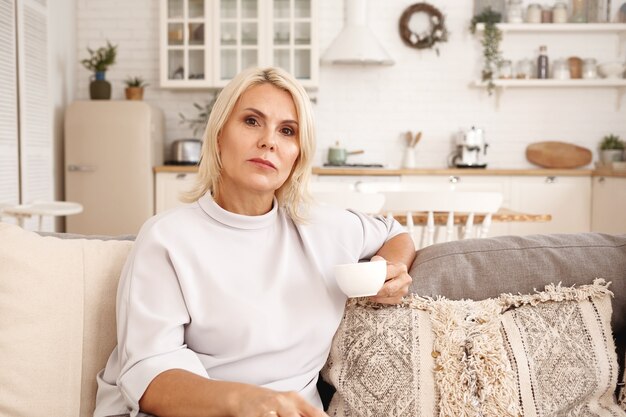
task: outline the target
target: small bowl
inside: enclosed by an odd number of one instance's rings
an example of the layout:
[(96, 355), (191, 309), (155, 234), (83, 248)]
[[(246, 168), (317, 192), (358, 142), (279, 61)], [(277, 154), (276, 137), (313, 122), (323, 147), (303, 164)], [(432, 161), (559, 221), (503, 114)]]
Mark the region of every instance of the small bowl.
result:
[(376, 295), (384, 284), (386, 276), (387, 269), (385, 260), (378, 261), (344, 264), (334, 266), (334, 274), (338, 285), (343, 292), (349, 297), (362, 297)]
[(607, 62), (599, 64), (597, 68), (600, 75), (604, 78), (616, 79), (623, 78), (625, 69), (626, 69), (626, 64), (619, 62), (616, 61), (612, 62)]

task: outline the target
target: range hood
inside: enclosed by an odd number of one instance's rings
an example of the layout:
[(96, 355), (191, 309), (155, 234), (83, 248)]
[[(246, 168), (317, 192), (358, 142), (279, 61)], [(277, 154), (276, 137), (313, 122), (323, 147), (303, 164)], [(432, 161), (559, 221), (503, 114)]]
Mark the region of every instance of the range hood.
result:
[(325, 63), (336, 64), (386, 65), (393, 65), (395, 62), (383, 47), (370, 29), (367, 24), (367, 0), (346, 0), (345, 17), (345, 24), (342, 30), (323, 55), (321, 60)]

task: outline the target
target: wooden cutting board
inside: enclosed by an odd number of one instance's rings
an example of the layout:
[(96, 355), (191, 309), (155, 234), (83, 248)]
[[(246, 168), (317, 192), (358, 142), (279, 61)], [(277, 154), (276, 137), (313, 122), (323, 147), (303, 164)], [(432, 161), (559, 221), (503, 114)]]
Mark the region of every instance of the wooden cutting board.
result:
[(569, 143), (556, 141), (546, 141), (529, 144), (526, 149), (526, 158), (532, 163), (545, 168), (554, 168), (565, 169), (582, 167), (588, 164), (592, 161), (592, 153), (589, 149)]

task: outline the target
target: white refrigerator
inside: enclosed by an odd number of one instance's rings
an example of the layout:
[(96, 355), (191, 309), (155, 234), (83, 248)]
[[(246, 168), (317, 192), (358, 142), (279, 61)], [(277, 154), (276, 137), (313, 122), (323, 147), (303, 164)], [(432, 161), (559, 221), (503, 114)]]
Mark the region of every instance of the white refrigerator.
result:
[(82, 214), (67, 216), (66, 231), (70, 233), (109, 235), (136, 234), (142, 225), (154, 212), (154, 180), (153, 167), (163, 163), (163, 142), (164, 120), (160, 110), (141, 101), (116, 101), (76, 101), (65, 110), (65, 199), (83, 204)]

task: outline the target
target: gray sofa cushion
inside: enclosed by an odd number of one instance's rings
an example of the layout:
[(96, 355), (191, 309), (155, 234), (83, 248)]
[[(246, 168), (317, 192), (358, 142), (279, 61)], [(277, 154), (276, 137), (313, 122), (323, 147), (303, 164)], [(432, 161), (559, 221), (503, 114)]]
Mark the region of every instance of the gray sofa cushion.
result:
[(626, 235), (613, 235), (594, 233), (506, 236), (490, 238), (464, 240), (433, 245), (418, 251), (416, 259), (410, 271), (413, 281), (410, 291), (425, 296), (442, 295), (451, 299), (467, 299), (480, 300), (497, 296), (502, 293), (531, 293), (535, 289), (542, 290), (546, 284), (560, 282), (565, 286), (589, 284), (598, 276), (612, 282), (610, 289), (614, 292), (612, 325), (615, 333), (621, 336), (626, 330)]

